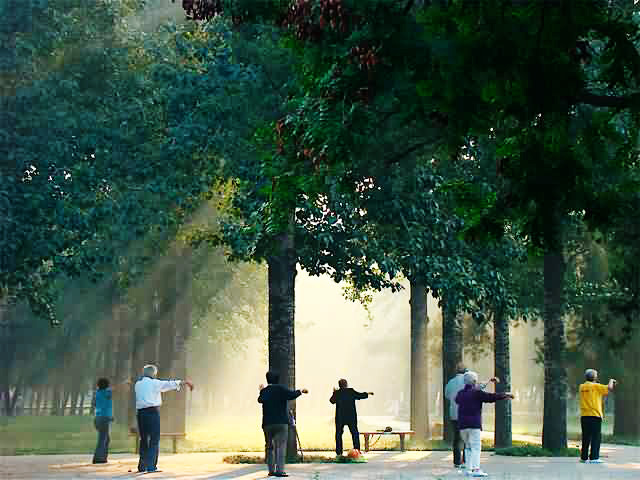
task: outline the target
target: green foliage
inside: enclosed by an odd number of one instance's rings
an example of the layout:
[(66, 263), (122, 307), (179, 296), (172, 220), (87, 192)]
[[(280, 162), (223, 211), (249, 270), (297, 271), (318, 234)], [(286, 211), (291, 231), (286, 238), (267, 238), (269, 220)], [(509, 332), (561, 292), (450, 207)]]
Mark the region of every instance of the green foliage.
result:
[(5, 159), (0, 184), (0, 200), (5, 206), (2, 225), (0, 283), (1, 293), (12, 301), (27, 299), (35, 310), (49, 316), (53, 315), (55, 279), (61, 276), (87, 274), (97, 279), (119, 262), (119, 253), (150, 232), (149, 239), (162, 241), (161, 232), (171, 233), (194, 207), (197, 196), (210, 185), (211, 162), (201, 157), (189, 158), (185, 149), (175, 149), (167, 117), (171, 112), (175, 78), (165, 78), (166, 83), (159, 82), (144, 69), (153, 58), (138, 46), (144, 35), (124, 35), (120, 29), (128, 14), (141, 11), (144, 1), (123, 2), (98, 1), (89, 9), (84, 2), (45, 2), (34, 11), (30, 28), (17, 28), (5, 33), (15, 40), (18, 63), (13, 70), (2, 70), (2, 120), (0, 124), (0, 151)]

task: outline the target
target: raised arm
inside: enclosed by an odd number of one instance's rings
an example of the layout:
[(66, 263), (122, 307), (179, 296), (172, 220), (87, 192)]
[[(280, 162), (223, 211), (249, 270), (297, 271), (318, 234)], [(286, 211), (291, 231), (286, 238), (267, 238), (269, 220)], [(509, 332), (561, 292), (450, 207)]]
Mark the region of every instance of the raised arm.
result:
[(608, 386), (608, 391), (611, 392), (614, 390), (617, 385), (617, 380), (613, 379), (610, 379)]
[(334, 387), (332, 395), (329, 400), (331, 404), (335, 404), (336, 402), (336, 395), (337, 389), (335, 388)]

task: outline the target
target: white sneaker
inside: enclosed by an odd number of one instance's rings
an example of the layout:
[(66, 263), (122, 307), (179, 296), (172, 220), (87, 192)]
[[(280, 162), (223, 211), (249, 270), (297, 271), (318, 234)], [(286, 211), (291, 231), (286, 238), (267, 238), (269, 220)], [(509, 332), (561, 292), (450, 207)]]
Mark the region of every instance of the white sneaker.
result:
[(487, 477), (488, 475), (488, 474), (480, 470), (476, 470), (471, 472), (471, 476), (474, 477)]
[(589, 463), (594, 464), (600, 464), (604, 463), (601, 459), (597, 458), (599, 459), (590, 460)]
[(590, 463), (590, 460), (586, 460), (580, 459), (580, 463), (587, 464), (585, 463)]

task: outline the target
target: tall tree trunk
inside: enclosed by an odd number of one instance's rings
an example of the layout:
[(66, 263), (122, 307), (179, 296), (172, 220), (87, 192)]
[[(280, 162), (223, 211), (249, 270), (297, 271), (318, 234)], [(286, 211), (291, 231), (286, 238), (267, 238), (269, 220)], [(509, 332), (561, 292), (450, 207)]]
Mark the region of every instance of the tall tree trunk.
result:
[[(268, 343), (269, 369), (277, 372), (280, 376), (280, 382), (290, 388), (295, 388), (295, 339), (294, 335), (295, 319), (295, 294), (296, 258), (294, 248), (293, 233), (284, 233), (275, 238), (279, 247), (278, 254), (270, 256), (268, 260), (268, 287), (269, 303), (268, 326)], [(297, 458), (297, 443), (294, 429), (290, 427), (287, 454), (288, 461), (292, 461)], [(295, 419), (296, 407), (295, 401), (291, 401), (289, 407), (293, 412)]]
[[(176, 256), (176, 267), (173, 274), (173, 286), (170, 293), (175, 297), (174, 308), (171, 314), (164, 320), (161, 330), (162, 358), (167, 367), (167, 376), (183, 379), (187, 377), (187, 341), (190, 336), (192, 323), (191, 316), (191, 285), (192, 281), (191, 252), (190, 248), (185, 247), (178, 250)], [(173, 432), (184, 433), (186, 429), (187, 397), (190, 393), (186, 390), (178, 394), (167, 398), (167, 407), (163, 421), (163, 429)]]
[(564, 283), (566, 265), (560, 248), (548, 251), (544, 255), (544, 372), (544, 409), (542, 443), (545, 449), (556, 451), (567, 448), (567, 395), (568, 391), (566, 361), (566, 341), (564, 320), (562, 314), (562, 307)]
[(133, 385), (139, 376), (144, 363), (143, 356), (144, 329), (139, 327), (134, 330), (132, 337), (130, 372), (129, 377), (132, 382), (131, 388), (128, 389), (128, 399), (127, 422), (129, 428), (137, 428), (137, 422), (135, 404), (135, 394), (133, 390)]
[(443, 387), (442, 391), (443, 407), (443, 439), (448, 442), (452, 441), (453, 437), (452, 425), (450, 421), (449, 406), (444, 394), (445, 387), (447, 383), (456, 373), (456, 366), (463, 361), (463, 335), (462, 324), (463, 314), (450, 309), (447, 305), (445, 299), (442, 303), (442, 318), (443, 324), (442, 333), (443, 337), (442, 348), (443, 376)]
[[(494, 367), (495, 375), (500, 379), (500, 383), (496, 384), (496, 392), (499, 393), (509, 392), (511, 388), (510, 377), (510, 353), (509, 320), (502, 310), (498, 308), (494, 313)], [(498, 401), (495, 406), (495, 424), (494, 443), (496, 448), (507, 448), (512, 446), (512, 405), (510, 401)]]
[[(117, 342), (117, 351), (115, 355), (115, 365), (112, 383), (118, 384), (126, 380), (129, 365), (130, 351), (130, 337), (131, 337), (127, 320), (127, 314), (125, 306), (115, 300), (112, 310), (112, 322), (118, 333)], [(119, 389), (113, 392), (113, 411), (115, 421), (123, 426), (128, 420), (128, 392), (122, 389)]]
[(428, 323), (427, 300), (427, 288), (423, 283), (413, 280), (410, 285), (411, 329), (411, 391), (410, 414), (410, 427), (415, 433), (414, 437), (417, 444), (423, 446), (428, 441), (430, 434), (428, 403), (429, 386), (428, 357)]

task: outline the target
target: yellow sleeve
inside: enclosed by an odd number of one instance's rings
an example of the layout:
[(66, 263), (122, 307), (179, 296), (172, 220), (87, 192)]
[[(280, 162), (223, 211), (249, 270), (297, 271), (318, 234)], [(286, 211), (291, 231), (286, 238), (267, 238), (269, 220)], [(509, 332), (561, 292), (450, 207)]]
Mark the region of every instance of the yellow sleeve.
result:
[(608, 395), (609, 393), (608, 385), (598, 384), (597, 383), (599, 393), (603, 395)]

